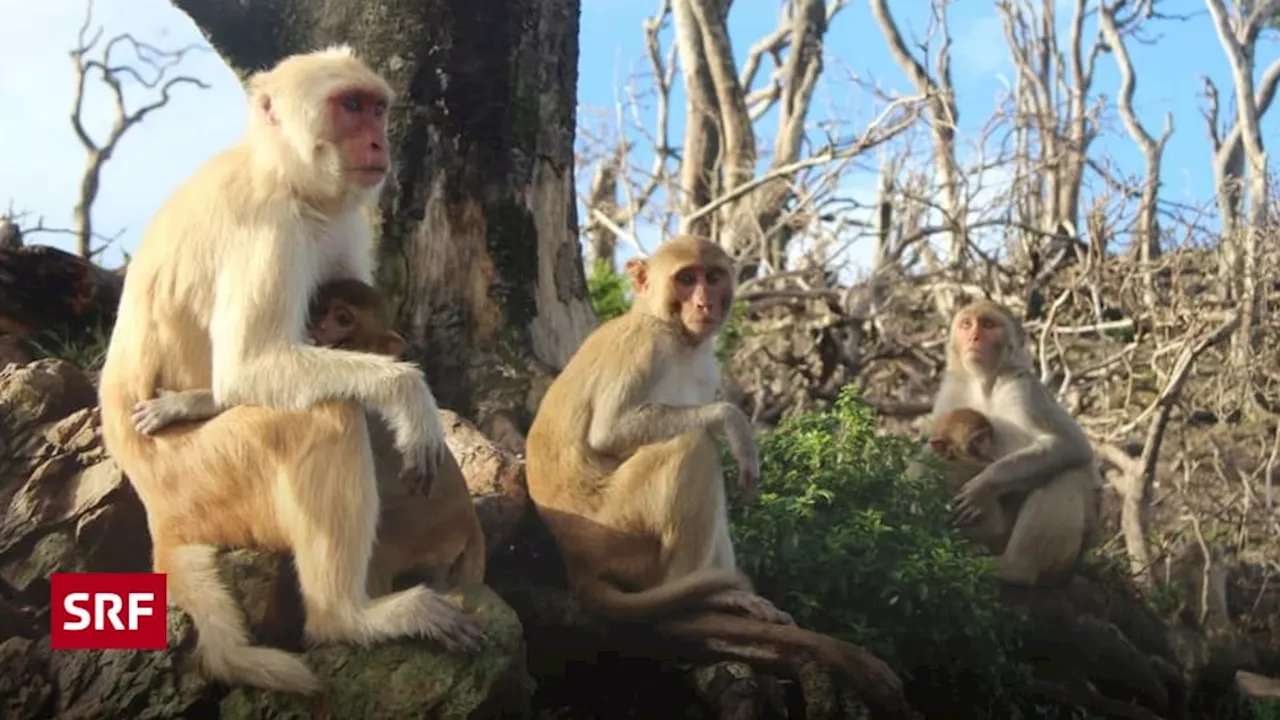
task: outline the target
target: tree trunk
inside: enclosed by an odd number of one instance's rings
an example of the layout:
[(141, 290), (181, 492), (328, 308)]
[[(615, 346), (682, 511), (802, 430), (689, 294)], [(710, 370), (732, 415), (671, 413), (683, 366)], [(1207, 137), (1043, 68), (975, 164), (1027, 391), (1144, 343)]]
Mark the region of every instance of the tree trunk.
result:
[(399, 93), (389, 129), (396, 166), (380, 205), (379, 283), (397, 312), (398, 324), (425, 365), (429, 381), (441, 404), (486, 424), (495, 411), (508, 411), (525, 421), (533, 360), (559, 369), (597, 322), (586, 297), (573, 191), (573, 164), (580, 0), (175, 0), (175, 5), (195, 20), (225, 60), (241, 74), (270, 66), (286, 55), (347, 41)]

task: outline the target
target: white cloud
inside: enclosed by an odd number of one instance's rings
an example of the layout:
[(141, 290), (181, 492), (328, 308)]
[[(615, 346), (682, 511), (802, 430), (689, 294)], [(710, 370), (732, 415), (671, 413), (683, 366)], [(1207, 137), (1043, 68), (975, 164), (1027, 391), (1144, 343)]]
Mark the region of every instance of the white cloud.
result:
[(975, 76), (987, 76), (1008, 68), (1011, 64), (1001, 18), (997, 15), (991, 14), (970, 19), (966, 25), (956, 32), (953, 39), (956, 59), (954, 72)]
[[(69, 54), (76, 43), (86, 4), (69, 0), (0, 0), (0, 14), (7, 28), (5, 43), (0, 44), (0, 96), (10, 100), (0, 118), (4, 162), (0, 164), (0, 205), (44, 217), (46, 226), (69, 227), (85, 157), (69, 121), (74, 93), (74, 66)], [(102, 259), (109, 266), (121, 261), (120, 249), (134, 249), (147, 221), (176, 185), (210, 155), (235, 141), (244, 127), (244, 97), (238, 80), (213, 51), (191, 53), (175, 71), (200, 78), (211, 86), (207, 91), (190, 86), (176, 87), (169, 105), (154, 112), (126, 135), (103, 170), (102, 187), (93, 215), (96, 230), (108, 235), (125, 230), (117, 246)], [(105, 28), (99, 47), (116, 34), (127, 32), (163, 49), (206, 43), (199, 31), (187, 17), (164, 0), (100, 0), (95, 3), (93, 25)], [(88, 133), (100, 140), (112, 121), (113, 99), (105, 87), (91, 79), (84, 112)], [(36, 235), (29, 241), (70, 248), (69, 236)], [(157, 95), (144, 95), (132, 88), (125, 95), (133, 103), (146, 102)]]

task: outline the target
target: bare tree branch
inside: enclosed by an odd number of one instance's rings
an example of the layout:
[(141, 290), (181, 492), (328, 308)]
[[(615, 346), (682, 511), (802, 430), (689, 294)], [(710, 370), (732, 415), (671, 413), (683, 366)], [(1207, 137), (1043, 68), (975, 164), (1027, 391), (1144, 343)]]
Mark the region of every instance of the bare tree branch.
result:
[[(173, 88), (187, 83), (205, 90), (210, 86), (195, 77), (181, 76), (166, 79), (167, 72), (193, 50), (208, 50), (203, 46), (192, 45), (172, 51), (161, 50), (139, 41), (129, 34), (121, 34), (108, 41), (99, 59), (89, 57), (104, 33), (100, 26), (90, 39), (88, 35), (92, 19), (93, 1), (89, 0), (84, 21), (78, 35), (78, 45), (70, 54), (76, 67), (76, 88), (70, 120), (74, 132), (87, 153), (86, 167), (81, 179), (79, 196), (73, 212), (73, 222), (78, 254), (86, 260), (101, 252), (106, 247), (91, 248), (91, 240), (94, 236), (91, 218), (92, 207), (99, 193), (102, 169), (111, 157), (125, 133), (141, 122), (152, 112), (168, 104)], [(99, 143), (90, 136), (84, 125), (84, 100), (87, 80), (91, 72), (97, 72), (101, 80), (111, 89), (114, 99), (114, 117), (105, 139)], [(159, 88), (160, 97), (131, 111), (126, 109), (123, 82), (124, 77), (148, 89)], [(152, 69), (152, 76), (149, 80), (131, 66), (113, 63), (113, 52), (120, 45), (127, 45), (138, 62)]]

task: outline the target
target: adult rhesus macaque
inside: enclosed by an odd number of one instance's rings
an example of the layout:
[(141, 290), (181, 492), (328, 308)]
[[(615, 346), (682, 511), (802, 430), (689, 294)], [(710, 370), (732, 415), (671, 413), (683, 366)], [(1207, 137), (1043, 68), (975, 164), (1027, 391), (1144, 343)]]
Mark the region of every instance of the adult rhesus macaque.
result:
[[(995, 459), (994, 451), (995, 429), (985, 415), (970, 408), (957, 408), (945, 413), (937, 419), (929, 439), (929, 446), (933, 453), (943, 460), (943, 485), (953, 495), (970, 479), (976, 475)], [(961, 527), (965, 535), (987, 548), (992, 554), (1000, 555), (1003, 551), (1015, 517), (1026, 493), (1011, 492), (997, 498), (982, 507), (978, 518)]]
[[(768, 645), (784, 663), (799, 649), (848, 674), (872, 698), (885, 693), (900, 700), (901, 684), (887, 666), (861, 648), (795, 627), (789, 616), (752, 591), (750, 583), (737, 569), (729, 531), (722, 469), (713, 433), (724, 435), (738, 463), (738, 485), (747, 496), (753, 493), (759, 476), (758, 452), (750, 422), (736, 405), (714, 401), (721, 377), (713, 340), (734, 299), (734, 267), (725, 252), (715, 242), (684, 235), (662, 244), (647, 261), (633, 258), (626, 266), (635, 294), (631, 310), (594, 330), (549, 387), (528, 433), (526, 476), (530, 496), (561, 552), (571, 587), (587, 609), (616, 620), (653, 620), (659, 632), (696, 641), (732, 657), (738, 652), (729, 640)], [(737, 655), (752, 662), (769, 658), (748, 651)]]
[[(215, 549), (221, 545), (293, 551), (306, 613), (305, 635), (311, 642), (348, 641), (365, 644), (403, 637), (428, 636), (455, 650), (475, 649), (483, 637), (477, 625), (442, 597), (421, 585), (371, 601), (365, 588), (380, 507), (365, 408), (385, 416), (407, 467), (431, 469), (448, 453), (436, 403), (418, 367), (383, 356), (304, 344), (308, 299), (322, 281), (344, 277), (372, 282), (369, 230), (360, 209), (375, 198), (389, 167), (385, 112), (393, 94), (386, 83), (344, 47), (293, 56), (250, 78), (248, 127), (240, 143), (209, 160), (176, 189), (154, 217), (130, 265), (99, 385), (105, 446), (131, 480), (146, 510), (156, 572), (168, 573), (169, 600), (191, 616), (199, 635), (197, 655), (212, 678), (298, 693), (316, 691), (320, 683), (300, 657), (274, 648), (251, 645), (239, 609), (216, 572)], [(203, 423), (172, 426), (149, 437), (135, 429), (133, 406), (156, 395), (157, 387), (177, 391), (209, 387), (220, 413)]]
[[(406, 346), (404, 338), (393, 330), (384, 298), (373, 286), (355, 279), (344, 278), (325, 282), (319, 287), (309, 305), (306, 333), (311, 343), (315, 345), (384, 354), (399, 359)], [(134, 406), (133, 419), (138, 431), (149, 436), (176, 422), (191, 422), (205, 420), (221, 412), (209, 388), (192, 389), (178, 392), (158, 387), (158, 396), (140, 401)]]
[[(393, 578), (408, 571), (421, 575), (430, 583), (452, 587), (483, 582), (486, 563), (485, 538), (461, 470), (452, 454), (446, 452), (426, 480), (407, 481), (398, 473), (400, 466), (391, 439), (381, 425), (370, 424), (371, 441), (378, 464), (381, 511), (367, 585), (370, 596), (378, 597), (391, 592)], [(400, 357), (407, 343), (393, 330), (384, 298), (373, 286), (354, 279), (338, 279), (321, 284), (310, 304), (307, 332), (315, 344)], [(151, 435), (173, 423), (205, 420), (219, 412), (210, 390), (201, 388), (172, 393), (161, 389), (161, 396), (137, 403), (133, 418), (140, 432)]]
[(1098, 514), (1096, 489), (1101, 482), (1088, 438), (1067, 411), (1060, 406), (1031, 370), (1021, 326), (1007, 311), (990, 301), (979, 301), (962, 308), (954, 317), (947, 342), (947, 368), (932, 411), (936, 419), (957, 408), (971, 408), (984, 414), (994, 429), (994, 460), (962, 485), (954, 496), (957, 519), (962, 525), (973, 521), (1007, 493), (1027, 493), (1013, 521), (1008, 540), (999, 559), (998, 576), (1006, 582), (1022, 585), (1045, 585), (1066, 583), (1096, 529)]

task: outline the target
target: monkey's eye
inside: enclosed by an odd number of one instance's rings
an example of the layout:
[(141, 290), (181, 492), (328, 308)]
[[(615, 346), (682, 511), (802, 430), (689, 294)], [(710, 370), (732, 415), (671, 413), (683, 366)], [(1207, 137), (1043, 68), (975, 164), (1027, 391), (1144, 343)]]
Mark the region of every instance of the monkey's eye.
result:
[(342, 107), (350, 112), (357, 113), (362, 110), (362, 103), (360, 98), (355, 95), (347, 95), (342, 100)]
[(379, 100), (374, 103), (374, 117), (381, 117), (386, 113), (388, 106), (387, 102)]
[(709, 284), (718, 284), (723, 280), (725, 273), (721, 270), (713, 268), (706, 273), (706, 279)]
[(354, 321), (351, 315), (345, 312), (340, 312), (336, 314), (336, 319), (340, 327), (345, 328), (351, 327)]
[(996, 324), (994, 319), (989, 317), (981, 317), (981, 327), (984, 329), (989, 330), (994, 328)]
[(972, 324), (972, 319), (968, 317), (964, 317), (959, 320), (957, 324), (959, 328), (964, 329), (968, 329)]
[(697, 278), (697, 274), (691, 269), (684, 269), (676, 273), (675, 277), (675, 281), (682, 286), (688, 286), (694, 284)]

